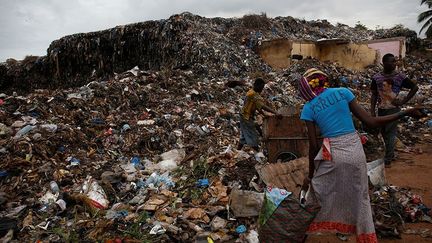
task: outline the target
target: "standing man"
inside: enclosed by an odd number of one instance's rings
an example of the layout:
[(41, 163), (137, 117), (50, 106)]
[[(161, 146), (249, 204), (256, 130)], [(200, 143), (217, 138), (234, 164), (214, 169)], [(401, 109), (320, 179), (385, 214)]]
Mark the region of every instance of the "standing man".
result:
[[(378, 116), (384, 116), (396, 113), (400, 111), (400, 107), (406, 103), (415, 95), (418, 90), (418, 86), (403, 73), (396, 71), (396, 60), (394, 55), (389, 53), (383, 56), (382, 60), (383, 64), (383, 71), (374, 75), (372, 79), (371, 88), (372, 95), (371, 96), (371, 115), (376, 116), (376, 105), (378, 101)], [(391, 162), (394, 158), (395, 139), (397, 134), (397, 126), (398, 122), (394, 121), (382, 127), (381, 133), (383, 137), (385, 145), (385, 165), (387, 168), (391, 166)], [(404, 98), (397, 97), (402, 88), (410, 89), (408, 95)]]
[(241, 150), (245, 144), (251, 146), (255, 151), (259, 152), (259, 135), (255, 121), (255, 112), (263, 110), (280, 116), (280, 114), (268, 106), (266, 106), (264, 100), (260, 95), (263, 90), (265, 86), (265, 81), (261, 78), (257, 78), (254, 83), (253, 88), (248, 91), (244, 100), (244, 104), (240, 116), (240, 139), (239, 144), (237, 149)]

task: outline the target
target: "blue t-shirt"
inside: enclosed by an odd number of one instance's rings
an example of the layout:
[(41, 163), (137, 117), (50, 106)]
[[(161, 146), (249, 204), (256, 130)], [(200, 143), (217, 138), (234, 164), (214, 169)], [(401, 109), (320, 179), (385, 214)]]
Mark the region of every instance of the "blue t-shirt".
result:
[(354, 132), (355, 130), (350, 110), (349, 103), (355, 98), (351, 91), (345, 88), (328, 88), (322, 93), (304, 105), (301, 115), (301, 120), (311, 121), (316, 123), (319, 127), (323, 137), (335, 137)]

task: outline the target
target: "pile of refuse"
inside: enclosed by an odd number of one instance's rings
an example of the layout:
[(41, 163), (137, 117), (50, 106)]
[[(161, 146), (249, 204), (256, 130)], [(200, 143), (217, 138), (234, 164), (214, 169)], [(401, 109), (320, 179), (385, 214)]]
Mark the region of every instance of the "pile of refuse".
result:
[(375, 227), (378, 235), (383, 238), (400, 238), (400, 234), (404, 231), (405, 222), (427, 222), (432, 223), (431, 214), (432, 216), (431, 208), (428, 208), (423, 202), (421, 196), (413, 193), (410, 190), (393, 186), (384, 186), (372, 193), (371, 202), (374, 214)]
[(54, 41), (50, 45), (45, 56), (29, 56), (21, 61), (10, 59), (0, 65), (0, 88), (8, 92), (15, 90), (21, 93), (40, 88), (77, 87), (87, 84), (89, 80), (104, 80), (113, 77), (115, 73), (122, 73), (136, 66), (143, 70), (190, 70), (199, 76), (224, 77), (228, 79), (235, 77), (245, 78), (249, 73), (258, 71), (267, 72), (271, 71), (270, 67), (260, 59), (254, 50), (263, 41), (284, 38), (316, 41), (320, 39), (340, 38), (355, 42), (381, 38), (404, 36), (408, 38), (418, 38), (412, 32), (400, 26), (390, 29), (371, 30), (362, 28), (351, 27), (341, 24), (333, 25), (325, 20), (316, 20), (308, 21), (287, 17), (268, 18), (265, 14), (261, 15), (247, 15), (241, 18), (206, 18), (186, 12), (174, 15), (167, 19), (124, 25), (102, 31), (69, 35)]
[[(353, 40), (374, 38), (376, 32), (340, 25), (334, 26), (325, 21), (304, 21), (288, 17), (268, 18), (263, 15), (246, 16), (240, 19), (205, 18), (185, 13), (163, 20), (121, 26), (104, 31), (68, 36), (53, 42), (44, 57), (29, 57), (19, 62), (9, 61), (0, 67), (0, 86), (5, 93), (0, 94), (0, 234), (4, 243), (13, 238), (31, 242), (99, 241), (124, 242), (223, 241), (233, 239), (252, 242), (257, 240), (257, 217), (263, 200), (266, 184), (291, 186), (286, 189), (296, 194), (304, 176), (305, 157), (289, 165), (277, 163), (265, 168), (266, 156), (262, 153), (235, 150), (239, 135), (239, 112), (243, 103), (243, 97), (257, 76), (263, 77), (268, 82), (262, 95), (274, 109), (289, 107), (300, 109), (303, 102), (295, 89), (298, 76), (310, 67), (320, 68), (332, 77), (333, 86), (345, 86), (353, 90), (361, 105), (368, 109), (370, 77), (381, 69), (378, 65), (361, 72), (348, 70), (334, 63), (323, 63), (315, 59), (298, 60), (286, 70), (276, 71), (264, 64), (254, 51), (254, 46), (264, 39), (287, 37), (318, 39), (339, 36)], [(409, 105), (417, 103), (432, 105), (430, 94), (432, 83), (431, 62), (417, 57), (407, 56), (406, 69), (418, 83), (421, 90)], [(406, 146), (429, 137), (431, 129), (426, 122), (409, 119), (401, 123), (400, 136)], [(382, 153), (382, 142), (368, 133), (367, 156)], [(388, 189), (372, 201), (390, 199)], [(357, 122), (356, 127), (365, 134), (369, 131)], [(262, 123), (263, 117), (258, 115), (258, 122)]]
[[(32, 241), (63, 241), (76, 238), (94, 240), (122, 238), (139, 239), (179, 240), (185, 241), (213, 233), (212, 239), (227, 239), (239, 236), (234, 229), (241, 225), (249, 225), (249, 221), (233, 220), (227, 207), (230, 191), (234, 188), (248, 190), (250, 182), (256, 175), (253, 165), (257, 163), (255, 154), (234, 150), (238, 137), (238, 115), (243, 96), (249, 85), (228, 89), (223, 81), (202, 79), (197, 80), (190, 71), (175, 70), (168, 76), (162, 72), (146, 72), (135, 68), (104, 82), (92, 82), (79, 88), (50, 90), (40, 89), (25, 96), (1, 94), (0, 117), (0, 188), (3, 193), (0, 197), (0, 205), (5, 229), (15, 231), (17, 238)], [(290, 104), (293, 94), (285, 97), (278, 97), (279, 103)], [(276, 91), (270, 88), (266, 93), (267, 98)], [(236, 174), (243, 169), (245, 173)]]
[[(187, 241), (203, 239), (224, 240), (249, 237), (256, 239), (256, 219), (263, 196), (263, 185), (258, 178), (274, 178), (256, 170), (255, 165), (266, 161), (265, 156), (234, 149), (239, 135), (238, 116), (244, 94), (250, 86), (249, 80), (229, 89), (224, 79), (197, 78), (193, 71), (173, 70), (169, 73), (144, 71), (136, 67), (109, 80), (100, 82), (94, 81), (78, 88), (48, 90), (39, 89), (25, 96), (0, 94), (0, 191), (1, 224), (6, 236), (31, 241), (41, 240), (55, 242), (79, 239), (93, 240), (111, 239), (132, 240)], [(263, 96), (276, 108), (301, 105), (291, 76), (281, 73), (265, 73), (268, 84)], [(300, 71), (299, 67), (311, 65), (320, 67), (334, 75), (349, 72), (333, 64), (324, 64), (314, 60), (304, 60), (292, 66), (291, 72)], [(288, 177), (296, 187), (302, 182), (301, 177)], [(430, 129), (417, 120), (410, 125)], [(238, 208), (246, 199), (252, 201), (247, 204), (249, 208)], [(346, 86), (352, 86), (352, 82), (348, 81)]]

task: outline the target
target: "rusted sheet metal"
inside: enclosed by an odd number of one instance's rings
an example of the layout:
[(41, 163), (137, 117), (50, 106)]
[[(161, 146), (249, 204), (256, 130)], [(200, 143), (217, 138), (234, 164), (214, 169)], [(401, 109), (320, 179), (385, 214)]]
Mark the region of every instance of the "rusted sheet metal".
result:
[(274, 163), (272, 162), (277, 162), (277, 157), (282, 153), (291, 152), (298, 156), (296, 157), (308, 156), (308, 142), (307, 131), (306, 127), (300, 119), (298, 115), (292, 115), (290, 116), (284, 116), (280, 119), (273, 117), (269, 117), (264, 120), (263, 129), (263, 136), (265, 141), (269, 156), (268, 161)]
[(299, 119), (299, 115), (293, 115), (291, 116), (284, 116), (279, 119), (273, 116), (269, 117), (264, 120), (264, 128), (263, 132), (264, 138), (279, 137), (303, 137), (307, 138), (307, 131), (305, 126), (303, 122)]

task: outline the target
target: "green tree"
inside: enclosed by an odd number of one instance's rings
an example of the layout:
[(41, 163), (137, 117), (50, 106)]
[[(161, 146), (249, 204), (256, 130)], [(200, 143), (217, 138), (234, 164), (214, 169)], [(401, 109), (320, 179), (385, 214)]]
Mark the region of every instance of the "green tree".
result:
[(427, 29), (425, 33), (427, 38), (432, 38), (432, 0), (421, 0), (421, 5), (425, 4), (426, 5), (428, 6), (429, 10), (426, 10), (426, 11), (419, 14), (417, 19), (418, 23), (425, 22), (420, 30), (420, 34), (423, 30)]
[(365, 31), (369, 29), (363, 24), (359, 21), (357, 21), (355, 26), (354, 28), (358, 30), (363, 30)]

